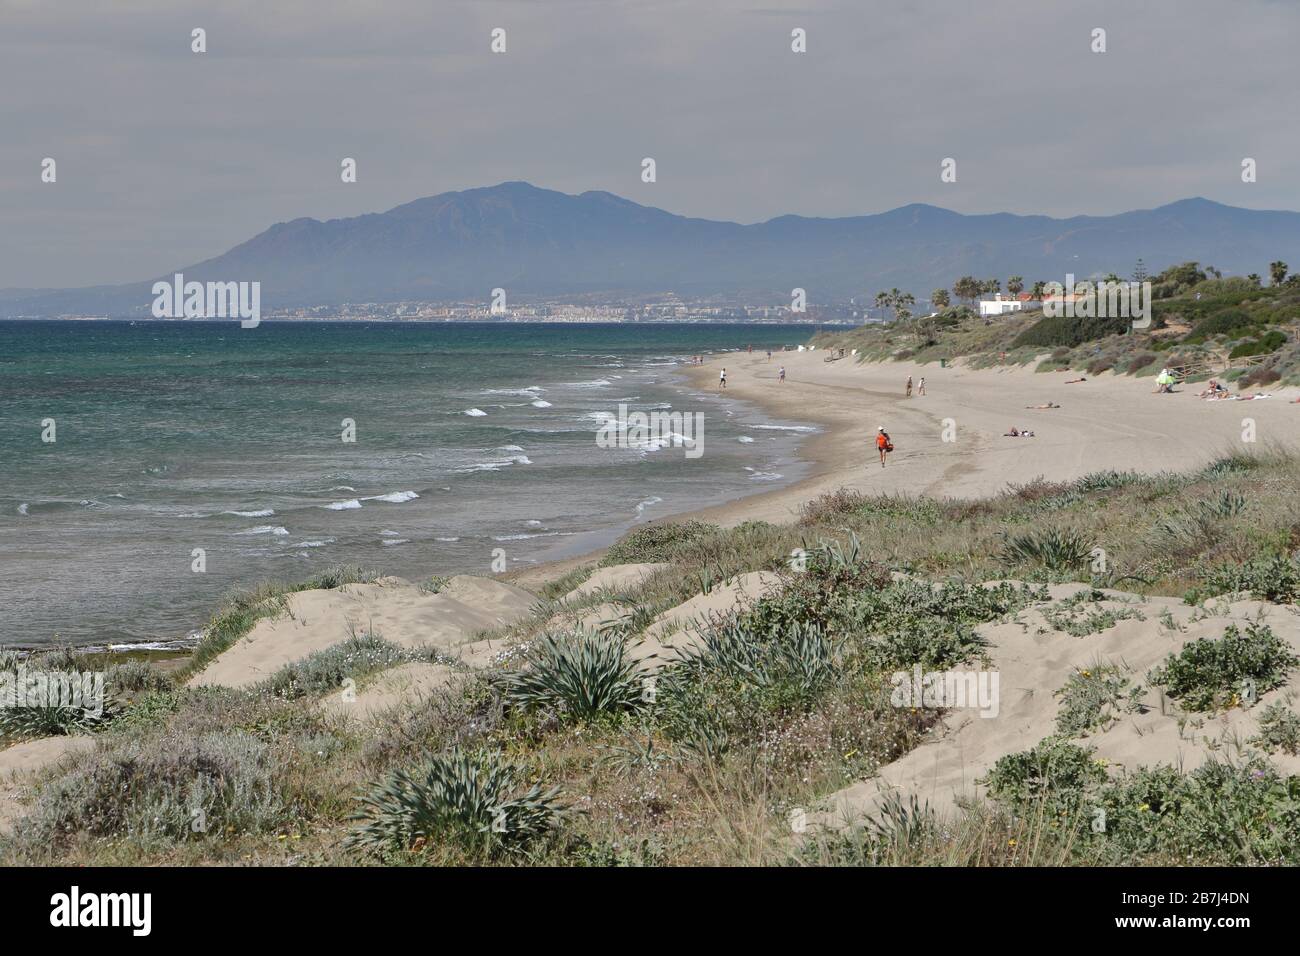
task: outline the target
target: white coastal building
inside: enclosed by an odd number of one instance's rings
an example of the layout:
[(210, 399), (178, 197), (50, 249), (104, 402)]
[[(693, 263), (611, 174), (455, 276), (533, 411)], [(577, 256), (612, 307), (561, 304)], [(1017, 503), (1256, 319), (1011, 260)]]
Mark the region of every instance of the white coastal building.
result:
[(981, 299), (978, 304), (981, 317), (1004, 315), (1011, 312), (1020, 311), (1026, 307), (1026, 301), (1016, 297), (1005, 296), (998, 292), (992, 299)]

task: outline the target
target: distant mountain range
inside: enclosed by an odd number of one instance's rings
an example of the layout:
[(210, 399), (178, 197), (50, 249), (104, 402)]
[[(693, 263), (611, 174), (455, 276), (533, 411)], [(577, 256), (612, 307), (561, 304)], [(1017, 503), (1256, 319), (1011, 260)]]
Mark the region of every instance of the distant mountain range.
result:
[[(509, 299), (584, 293), (637, 294), (671, 291), (688, 296), (719, 295), (788, 304), (792, 287), (807, 289), (809, 303), (840, 301), (894, 287), (913, 292), (918, 299), (966, 274), (987, 278), (1022, 275), (1028, 283), (1112, 271), (1127, 277), (1140, 256), (1152, 272), (1188, 259), (1215, 265), (1227, 275), (1267, 272), (1268, 262), (1281, 258), (1300, 267), (1300, 213), (1237, 208), (1198, 198), (1110, 216), (1059, 218), (1005, 214), (966, 215), (919, 203), (877, 215), (815, 219), (790, 214), (752, 225), (683, 217), (600, 191), (570, 195), (517, 182), (422, 198), (382, 213), (325, 221), (303, 218), (276, 225), (215, 258), (173, 269), (193, 281), (261, 281), (263, 308), (407, 300), (488, 300), (494, 287), (506, 288)], [(77, 314), (148, 315), (152, 280), (122, 285), (63, 290), (0, 290), (0, 316)]]

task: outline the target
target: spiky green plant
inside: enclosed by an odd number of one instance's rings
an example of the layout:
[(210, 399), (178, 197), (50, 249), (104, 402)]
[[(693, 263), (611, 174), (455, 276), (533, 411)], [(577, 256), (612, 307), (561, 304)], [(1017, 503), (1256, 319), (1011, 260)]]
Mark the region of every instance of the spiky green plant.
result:
[(617, 714), (637, 708), (642, 692), (642, 682), (636, 674), (635, 665), (626, 655), (624, 641), (619, 634), (578, 631), (571, 635), (544, 635), (525, 653), (525, 666), (503, 677), (503, 695), (506, 703), (528, 712), (546, 709), (576, 719), (588, 719), (604, 714)]
[(1051, 527), (1009, 537), (1003, 552), (1003, 559), (1014, 564), (1037, 564), (1052, 572), (1078, 571), (1089, 563), (1093, 546), (1077, 530)]
[(347, 846), (380, 855), (388, 851), (413, 849), (420, 841), (431, 844), (448, 843), (467, 853), (489, 855), (499, 850), (516, 851), (557, 827), (566, 811), (559, 801), (560, 790), (535, 784), (519, 794), (519, 770), (494, 753), (461, 751), (458, 747), (413, 771), (398, 769), (360, 798), (360, 810), (350, 819), (358, 825), (346, 839)]

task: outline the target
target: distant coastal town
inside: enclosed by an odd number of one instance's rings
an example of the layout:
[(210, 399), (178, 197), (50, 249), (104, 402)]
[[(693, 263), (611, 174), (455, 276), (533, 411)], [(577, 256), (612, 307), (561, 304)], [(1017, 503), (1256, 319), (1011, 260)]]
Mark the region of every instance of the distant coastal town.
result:
[(822, 305), (809, 304), (804, 312), (794, 312), (788, 304), (747, 304), (715, 299), (684, 299), (670, 293), (642, 300), (590, 298), (542, 299), (513, 303), (495, 310), (488, 301), (439, 302), (435, 301), (403, 301), (383, 303), (351, 303), (266, 310), (264, 317), (274, 320), (331, 320), (570, 323), (666, 322), (683, 323), (745, 323), (857, 325), (885, 316), (885, 312), (850, 303)]

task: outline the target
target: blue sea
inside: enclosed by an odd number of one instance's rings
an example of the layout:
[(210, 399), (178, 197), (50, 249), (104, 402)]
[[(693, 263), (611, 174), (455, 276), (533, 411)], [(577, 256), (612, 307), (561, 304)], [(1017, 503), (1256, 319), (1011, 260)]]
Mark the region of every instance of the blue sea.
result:
[[(190, 641), (226, 594), (265, 580), (299, 581), (332, 564), (359, 564), (414, 579), (447, 572), (490, 573), (495, 549), (502, 549), (510, 570), (599, 548), (641, 522), (790, 483), (803, 475), (795, 450), (810, 428), (799, 422), (773, 420), (739, 399), (687, 387), (680, 370), (691, 354), (797, 345), (810, 337), (809, 326), (610, 324), (475, 324), (264, 321), (253, 330), (232, 322), (0, 321), (0, 600), (5, 610), (0, 646)], [(598, 448), (595, 433), (622, 403), (632, 410), (704, 413), (704, 453), (693, 459), (674, 446)]]

